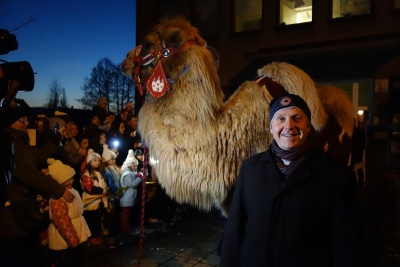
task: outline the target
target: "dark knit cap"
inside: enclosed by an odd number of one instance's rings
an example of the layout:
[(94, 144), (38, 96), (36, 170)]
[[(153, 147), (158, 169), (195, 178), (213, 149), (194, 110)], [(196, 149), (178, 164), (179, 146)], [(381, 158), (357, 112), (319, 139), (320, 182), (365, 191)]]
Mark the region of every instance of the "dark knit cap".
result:
[(10, 126), (16, 122), (18, 120), (24, 117), (29, 115), (29, 112), (22, 107), (18, 106), (10, 106), (8, 107), (7, 107), (1, 111), (1, 126), (4, 127)]
[(270, 120), (271, 122), (276, 112), (282, 109), (288, 109), (286, 108), (296, 107), (302, 110), (303, 112), (306, 116), (309, 122), (311, 122), (311, 113), (309, 108), (307, 104), (300, 96), (292, 94), (286, 94), (278, 96), (271, 101), (270, 106)]

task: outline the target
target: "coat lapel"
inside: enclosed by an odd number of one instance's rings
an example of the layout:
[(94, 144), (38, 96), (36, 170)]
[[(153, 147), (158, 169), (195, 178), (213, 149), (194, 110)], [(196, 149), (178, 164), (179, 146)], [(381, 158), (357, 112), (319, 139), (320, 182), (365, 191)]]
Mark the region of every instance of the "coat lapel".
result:
[(268, 188), (268, 191), (276, 193), (279, 191), (280, 193), (291, 187), (302, 183), (307, 180), (310, 176), (309, 170), (313, 161), (308, 154), (306, 157), (287, 179), (285, 179), (284, 175), (280, 171), (272, 154), (271, 149), (269, 149), (261, 154), (258, 160), (261, 166), (261, 171), (264, 182), (265, 188)]
[(264, 186), (269, 193), (273, 193), (276, 194), (279, 190), (283, 181), (284, 181), (284, 177), (283, 175), (279, 170), (270, 149), (268, 149), (268, 150), (261, 154), (258, 160), (261, 175)]

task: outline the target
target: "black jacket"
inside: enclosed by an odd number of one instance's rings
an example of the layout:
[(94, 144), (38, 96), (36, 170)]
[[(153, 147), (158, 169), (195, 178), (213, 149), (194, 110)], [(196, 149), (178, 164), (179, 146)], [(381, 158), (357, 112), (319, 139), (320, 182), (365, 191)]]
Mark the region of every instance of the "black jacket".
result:
[(251, 266), (298, 267), (305, 266), (309, 267), (342, 266), (363, 266), (361, 262), (363, 249), (361, 238), (360, 217), (357, 196), (357, 189), (353, 174), (347, 167), (339, 164), (320, 151), (312, 149), (286, 180), (280, 172), (270, 149), (265, 152), (255, 155), (244, 161), (240, 171), (225, 231), (219, 267)]
[[(7, 198), (12, 203), (19, 202), (23, 202), (31, 192), (39, 193), (46, 197), (60, 198), (64, 193), (65, 187), (49, 176), (41, 172), (37, 167), (39, 165), (38, 158), (44, 158), (53, 157), (55, 151), (51, 150), (45, 151), (43, 149), (39, 152), (34, 150), (29, 144), (29, 137), (26, 132), (18, 131), (10, 128), (6, 128), (6, 131), (11, 135), (14, 152), (13, 158), (15, 165), (12, 175), (12, 179), (7, 190)], [(17, 227), (14, 221), (9, 217), (9, 213), (3, 213), (4, 210), (0, 210), (0, 239), (5, 238), (12, 238), (28, 234)]]

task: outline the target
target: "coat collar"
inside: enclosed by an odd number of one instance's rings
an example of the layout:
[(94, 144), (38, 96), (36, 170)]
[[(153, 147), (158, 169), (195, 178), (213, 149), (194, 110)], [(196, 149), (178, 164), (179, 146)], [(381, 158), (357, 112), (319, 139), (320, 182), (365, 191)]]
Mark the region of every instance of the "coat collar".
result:
[(272, 153), (271, 146), (266, 151), (258, 154), (256, 161), (266, 166), (262, 168), (265, 170), (267, 179), (272, 179), (277, 177), (279, 172), (279, 175), (284, 181), (281, 186), (280, 193), (288, 188), (302, 183), (307, 180), (311, 178), (310, 170), (314, 167), (319, 158), (321, 158), (321, 153), (317, 153), (315, 149), (311, 148), (309, 153), (307, 153), (297, 167), (294, 169), (292, 174), (285, 179), (283, 175), (279, 170), (276, 164), (276, 161)]
[(275, 161), (274, 157), (272, 153), (271, 146), (267, 150), (259, 154), (258, 155), (257, 161), (264, 163), (272, 162), (275, 163)]

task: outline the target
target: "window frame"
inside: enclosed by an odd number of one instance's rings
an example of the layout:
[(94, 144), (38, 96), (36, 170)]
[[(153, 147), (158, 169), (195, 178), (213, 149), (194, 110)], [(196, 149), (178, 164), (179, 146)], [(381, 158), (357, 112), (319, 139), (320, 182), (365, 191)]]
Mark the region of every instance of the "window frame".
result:
[(286, 24), (284, 21), (281, 21), (282, 6), (281, 1), (283, 0), (279, 0), (278, 2), (277, 11), (277, 23), (279, 28), (290, 27), (297, 27), (300, 25), (306, 25), (314, 23), (315, 14), (315, 10), (314, 6), (315, 4), (315, 0), (312, 0), (311, 3), (311, 15), (312, 13), (311, 21), (309, 21), (297, 23)]

